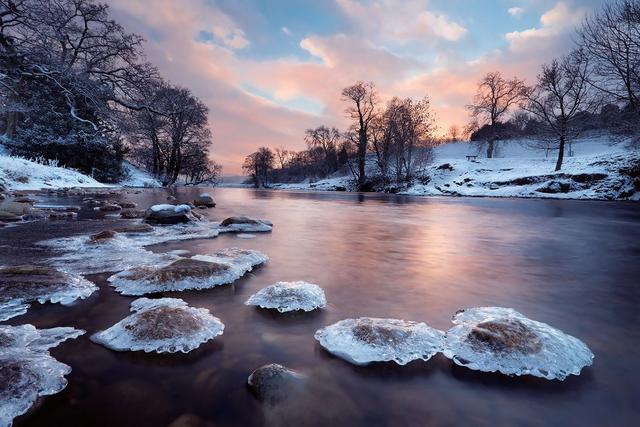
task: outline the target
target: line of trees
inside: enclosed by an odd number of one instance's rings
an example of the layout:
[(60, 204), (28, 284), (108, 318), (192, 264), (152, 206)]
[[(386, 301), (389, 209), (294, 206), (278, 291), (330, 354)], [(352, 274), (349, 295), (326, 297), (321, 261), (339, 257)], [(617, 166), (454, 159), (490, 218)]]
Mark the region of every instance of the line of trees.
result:
[(534, 85), (528, 86), (518, 78), (506, 79), (498, 72), (487, 73), (478, 84), (477, 91), (472, 103), (468, 108), (473, 119), (467, 128), (472, 141), (479, 141), (485, 148), (488, 159), (494, 156), (497, 141), (517, 137), (532, 137), (541, 148), (558, 150), (556, 171), (562, 167), (566, 146), (582, 132), (593, 127), (603, 127), (613, 133), (640, 145), (640, 0), (617, 0), (608, 3), (597, 13), (587, 18), (578, 30), (577, 46), (571, 53), (542, 66)]
[(221, 168), (208, 160), (211, 137), (207, 121), (208, 108), (187, 89), (172, 85), (163, 79), (156, 68), (145, 60), (141, 36), (128, 33), (109, 16), (108, 6), (88, 0), (0, 0), (0, 131), (2, 142), (13, 154), (58, 160), (61, 165), (76, 168), (106, 182), (115, 182), (123, 177), (122, 161), (126, 155), (158, 177), (167, 186), (181, 178), (189, 182), (215, 179)]
[(268, 185), (270, 181), (288, 182), (312, 178), (323, 178), (336, 173), (351, 173), (357, 188), (362, 191), (394, 185), (406, 185), (413, 180), (417, 172), (431, 158), (431, 149), (435, 140), (435, 117), (428, 98), (417, 100), (409, 98), (402, 99), (395, 97), (384, 104), (380, 101), (374, 83), (359, 81), (341, 90), (342, 101), (346, 103), (345, 114), (351, 123), (348, 129), (341, 131), (334, 127), (321, 126), (306, 130), (304, 138), (309, 149), (298, 152), (289, 151), (283, 148), (271, 149), (264, 147), (246, 157), (243, 169), (255, 186), (259, 187)]

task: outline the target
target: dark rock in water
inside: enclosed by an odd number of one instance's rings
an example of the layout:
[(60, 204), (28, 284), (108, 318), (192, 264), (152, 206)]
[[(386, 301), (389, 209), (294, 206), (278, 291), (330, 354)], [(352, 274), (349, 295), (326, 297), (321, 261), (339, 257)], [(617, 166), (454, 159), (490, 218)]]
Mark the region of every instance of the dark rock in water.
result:
[(525, 354), (533, 354), (539, 352), (542, 347), (541, 339), (528, 327), (518, 319), (510, 318), (496, 320), (479, 323), (469, 332), (468, 340), (475, 345), (489, 347), (493, 352), (500, 353), (507, 353), (516, 351)]
[(145, 223), (140, 223), (142, 224), (133, 224), (128, 226), (117, 228), (115, 230), (116, 232), (123, 233), (140, 233), (153, 232), (154, 228), (150, 225)]
[(17, 222), (22, 220), (22, 216), (9, 212), (0, 210), (0, 221), (9, 222)]
[(137, 206), (137, 204), (133, 202), (125, 201), (118, 201), (116, 204), (120, 206), (121, 208), (125, 209), (136, 208)]
[(219, 224), (224, 227), (232, 225), (240, 224), (244, 224), (257, 225), (261, 222), (255, 220), (248, 217), (229, 217), (224, 220)]
[(111, 239), (117, 235), (116, 231), (112, 230), (104, 230), (98, 233), (97, 233), (90, 236), (90, 240), (93, 242), (98, 242), (106, 240)]
[(201, 193), (195, 200), (194, 198), (193, 204), (198, 207), (214, 207), (217, 205), (216, 204), (213, 198), (207, 193)]
[(184, 205), (176, 205), (178, 206), (164, 204), (162, 205), (154, 205), (145, 212), (145, 220), (148, 222), (163, 224), (174, 224), (193, 221), (196, 218), (192, 215), (190, 206)]
[(77, 217), (77, 213), (72, 211), (68, 212), (50, 211), (47, 216), (49, 220), (65, 220), (72, 219)]
[(78, 212), (82, 209), (78, 206), (67, 206), (66, 208), (65, 206), (65, 211), (70, 212)]
[(33, 204), (37, 201), (33, 199), (28, 197), (18, 197), (14, 199), (14, 202), (19, 203), (24, 203)]
[(101, 211), (108, 212), (114, 212), (119, 211), (122, 209), (121, 206), (120, 206), (116, 204), (107, 203), (99, 207), (100, 212)]
[(255, 369), (248, 378), (247, 382), (250, 389), (255, 396), (260, 400), (267, 403), (273, 404), (281, 402), (287, 398), (296, 386), (300, 386), (303, 376), (279, 364), (268, 364)]
[(32, 221), (44, 219), (46, 218), (46, 215), (44, 211), (37, 209), (31, 209), (22, 216), (22, 219), (26, 221)]
[(173, 202), (177, 201), (176, 197), (175, 197), (171, 195), (170, 195), (168, 196), (167, 196), (166, 200), (172, 202)]
[(145, 216), (145, 211), (139, 210), (127, 210), (121, 212), (120, 215), (123, 218), (130, 219), (134, 219), (141, 218)]

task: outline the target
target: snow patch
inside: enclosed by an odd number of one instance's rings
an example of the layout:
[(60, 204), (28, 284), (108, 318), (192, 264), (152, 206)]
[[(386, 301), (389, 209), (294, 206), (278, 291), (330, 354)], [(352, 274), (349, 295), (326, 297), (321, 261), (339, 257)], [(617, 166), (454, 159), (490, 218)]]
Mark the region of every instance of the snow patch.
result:
[(223, 333), (224, 325), (217, 317), (212, 316), (208, 309), (200, 308), (191, 308), (183, 299), (169, 298), (153, 299), (141, 298), (131, 302), (132, 314), (106, 330), (96, 333), (90, 339), (115, 351), (139, 351), (163, 353), (173, 353), (178, 352), (187, 353), (197, 348), (204, 343)]
[(249, 299), (245, 302), (245, 305), (254, 305), (269, 309), (277, 309), (280, 313), (301, 310), (307, 312), (326, 307), (326, 298), (323, 289), (317, 285), (301, 281), (294, 282), (278, 282), (262, 289), (255, 294), (251, 295)]
[(124, 180), (119, 183), (120, 186), (127, 187), (135, 187), (133, 188), (142, 187), (146, 188), (153, 187), (160, 187), (162, 186), (160, 182), (150, 174), (138, 168), (129, 162), (124, 160), (123, 167), (127, 176)]
[(347, 319), (318, 330), (315, 334), (315, 339), (319, 341), (321, 346), (334, 355), (356, 365), (365, 365), (371, 362), (382, 362), (393, 361), (402, 366), (414, 360), (420, 359), (427, 361), (435, 354), (441, 351), (443, 347), (443, 332), (430, 327), (424, 323), (394, 319), (387, 319), (363, 317), (356, 319)]
[(568, 375), (579, 375), (582, 368), (591, 365), (594, 355), (583, 342), (546, 324), (532, 320), (510, 308), (492, 307), (483, 307), (463, 310), (457, 313), (452, 320), (455, 325), (446, 334), (443, 354), (454, 361), (458, 365), (485, 372), (499, 372), (509, 375), (531, 375), (548, 379), (564, 380)]

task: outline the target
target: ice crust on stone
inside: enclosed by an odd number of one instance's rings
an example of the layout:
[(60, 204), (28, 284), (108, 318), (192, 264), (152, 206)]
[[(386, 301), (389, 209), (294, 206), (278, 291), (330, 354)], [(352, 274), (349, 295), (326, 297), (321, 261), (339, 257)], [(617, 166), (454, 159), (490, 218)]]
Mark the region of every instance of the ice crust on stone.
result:
[(346, 319), (321, 329), (315, 333), (315, 337), (325, 349), (336, 356), (356, 365), (365, 365), (372, 362), (383, 362), (392, 361), (400, 365), (404, 365), (414, 360), (420, 359), (426, 361), (443, 349), (443, 332), (433, 328), (424, 323), (394, 319), (362, 317), (355, 319)]
[(158, 212), (160, 211), (173, 209), (175, 213), (185, 212), (189, 212), (191, 209), (189, 205), (184, 204), (180, 205), (162, 204), (157, 204), (159, 205), (154, 205), (149, 208), (154, 212)]
[(67, 383), (65, 376), (71, 372), (71, 367), (58, 361), (50, 355), (48, 350), (66, 340), (75, 338), (85, 333), (84, 331), (67, 327), (61, 327), (49, 329), (37, 329), (32, 325), (26, 325), (17, 326), (0, 326), (0, 427), (11, 426), (14, 418), (27, 412), (39, 397), (58, 393), (66, 387)]
[(323, 289), (317, 285), (301, 281), (294, 282), (278, 282), (262, 289), (255, 294), (251, 295), (244, 305), (253, 305), (268, 309), (277, 309), (280, 313), (300, 310), (307, 312), (326, 307), (326, 298)]
[(213, 316), (207, 309), (190, 307), (183, 299), (169, 298), (154, 299), (140, 298), (131, 303), (132, 314), (106, 330), (96, 333), (90, 339), (115, 351), (138, 351), (164, 353), (173, 353), (178, 352), (187, 353), (197, 348), (204, 343), (223, 333), (224, 325), (218, 318)]
[(231, 264), (247, 271), (251, 271), (256, 266), (266, 263), (269, 259), (267, 255), (259, 251), (255, 250), (234, 247), (230, 248), (226, 248), (209, 255), (196, 255), (192, 257), (192, 259), (210, 262)]
[(273, 231), (273, 223), (268, 220), (262, 220), (245, 217), (231, 217), (219, 222), (218, 228), (221, 233), (228, 232), (244, 233), (267, 232)]
[(105, 272), (117, 272), (140, 265), (166, 264), (178, 258), (174, 255), (154, 253), (144, 247), (171, 241), (213, 238), (219, 234), (218, 230), (210, 224), (200, 222), (161, 226), (156, 226), (152, 232), (138, 233), (118, 233), (113, 238), (98, 242), (92, 242), (89, 235), (82, 235), (65, 238), (46, 240), (38, 243), (53, 249), (60, 254), (48, 260), (50, 264), (78, 274), (91, 274)]
[(446, 334), (443, 354), (457, 364), (471, 369), (488, 372), (499, 372), (509, 375), (530, 375), (543, 378), (564, 380), (568, 375), (579, 375), (582, 368), (591, 365), (594, 355), (582, 341), (544, 323), (532, 320), (512, 309), (499, 307), (483, 307), (463, 310), (454, 315), (452, 321), (455, 325)]
[(8, 267), (0, 267), (0, 321), (4, 321), (27, 312), (31, 302), (38, 302), (42, 304), (48, 302), (68, 305), (79, 299), (86, 299), (94, 292), (98, 290), (97, 286), (91, 282), (77, 275), (57, 270), (49, 266), (26, 265)]

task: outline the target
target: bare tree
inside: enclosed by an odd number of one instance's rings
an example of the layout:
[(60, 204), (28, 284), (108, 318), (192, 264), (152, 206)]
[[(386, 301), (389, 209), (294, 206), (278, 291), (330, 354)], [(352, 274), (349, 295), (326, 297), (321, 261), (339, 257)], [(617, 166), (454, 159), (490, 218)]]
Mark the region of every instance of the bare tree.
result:
[(284, 169), (287, 165), (291, 156), (293, 153), (286, 149), (285, 147), (281, 146), (274, 149), (275, 158), (278, 162), (278, 166), (280, 169)]
[[(503, 120), (513, 106), (516, 106), (523, 98), (526, 86), (523, 81), (515, 77), (510, 80), (504, 79), (500, 72), (492, 72), (485, 75), (478, 83), (477, 91), (472, 104), (467, 106), (473, 118), (481, 123), (489, 126), (493, 128)], [(493, 157), (495, 142), (500, 136), (496, 135), (488, 138), (487, 144), (487, 158)]]
[(248, 174), (255, 187), (260, 188), (268, 185), (269, 177), (273, 168), (274, 160), (273, 152), (267, 147), (261, 147), (256, 151), (245, 158), (242, 168), (245, 173)]
[(588, 82), (589, 76), (589, 65), (588, 58), (583, 51), (577, 50), (563, 58), (542, 66), (542, 71), (538, 76), (536, 86), (528, 89), (523, 108), (538, 119), (547, 133), (556, 136), (558, 155), (555, 170), (560, 170), (562, 166), (565, 152), (565, 145), (568, 139), (577, 137), (577, 130), (573, 125), (577, 114), (583, 111), (593, 111), (596, 104), (596, 98), (592, 96), (592, 92)]
[(377, 101), (377, 95), (375, 90), (375, 86), (372, 82), (366, 83), (358, 80), (354, 85), (346, 87), (342, 91), (342, 99), (350, 105), (345, 109), (346, 116), (352, 120), (352, 130), (357, 136), (357, 140), (354, 140), (357, 148), (357, 170), (356, 177), (359, 190), (363, 189), (366, 181), (366, 156), (369, 143), (369, 126), (375, 114), (374, 113)]
[(339, 130), (334, 127), (330, 128), (324, 125), (316, 128), (305, 130), (305, 140), (310, 150), (317, 148), (321, 150), (324, 157), (325, 169), (324, 174), (336, 172), (338, 167), (337, 156), (337, 146), (341, 137)]
[(448, 134), (449, 137), (451, 142), (457, 142), (460, 138), (461, 137), (460, 128), (456, 125), (454, 124), (449, 127)]

